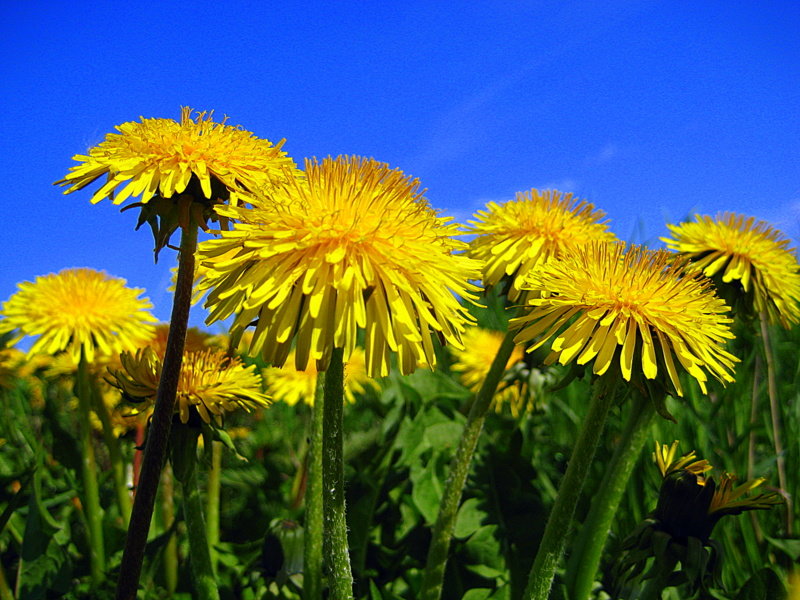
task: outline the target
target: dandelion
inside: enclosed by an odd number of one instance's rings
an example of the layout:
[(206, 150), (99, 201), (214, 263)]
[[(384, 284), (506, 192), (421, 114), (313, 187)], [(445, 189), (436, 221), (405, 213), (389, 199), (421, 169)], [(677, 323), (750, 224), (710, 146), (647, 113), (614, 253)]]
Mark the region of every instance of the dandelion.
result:
[[(460, 374), (461, 381), (472, 393), (477, 393), (482, 385), (493, 361), (499, 350), (504, 338), (502, 333), (477, 327), (473, 327), (468, 329), (463, 338), (464, 348), (451, 350), (455, 361), (450, 369)], [(502, 412), (504, 406), (508, 406), (514, 417), (518, 417), (529, 407), (527, 387), (523, 389), (517, 385), (508, 385), (495, 392), (493, 402), (495, 412)], [(505, 371), (524, 360), (524, 352), (521, 347), (516, 346), (506, 364)]]
[(763, 221), (733, 213), (723, 213), (715, 219), (706, 215), (697, 215), (695, 221), (668, 226), (674, 238), (661, 238), (669, 248), (689, 258), (706, 276), (714, 278), (721, 292), (733, 305), (744, 309), (745, 313), (766, 314), (772, 324), (780, 323), (786, 329), (800, 321), (800, 267), (794, 249), (789, 248), (789, 241), (782, 233)]
[[(210, 309), (209, 323), (235, 315), (231, 330), (233, 336), (255, 321), (255, 330), (250, 350), (274, 366), (282, 366), (295, 342), (295, 367), (303, 371), (312, 359), (320, 370), (327, 369), (333, 348), (343, 348), (345, 363), (353, 353), (359, 331), (364, 330), (367, 372), (371, 377), (388, 375), (390, 353), (396, 352), (401, 371), (408, 374), (420, 364), (435, 365), (433, 337), (460, 347), (465, 324), (472, 319), (457, 298), (473, 299), (476, 288), (467, 281), (478, 277), (477, 262), (455, 253), (466, 246), (453, 238), (457, 227), (438, 215), (422, 196), (418, 181), (371, 159), (344, 157), (306, 162), (306, 181), (296, 180), (272, 194), (272, 199), (252, 199), (253, 208), (226, 207), (219, 212), (237, 221), (232, 231), (220, 232), (221, 238), (201, 243), (199, 255), (206, 269), (202, 286), (211, 289), (206, 304)], [(234, 249), (236, 256), (219, 260)]]
[(42, 353), (51, 354), (66, 351), (76, 366), (83, 354), (89, 364), (97, 358), (108, 357), (125, 350), (132, 350), (148, 341), (153, 335), (153, 324), (156, 320), (149, 312), (153, 305), (146, 299), (139, 298), (144, 290), (126, 287), (126, 281), (92, 269), (81, 268), (63, 270), (59, 273), (37, 277), (34, 282), (23, 282), (18, 285), (18, 290), (1, 308), (0, 333), (17, 331), (11, 342), (12, 346), (27, 336), (36, 338), (28, 354)]
[(688, 272), (683, 262), (675, 262), (669, 252), (633, 247), (626, 251), (622, 245), (592, 244), (542, 266), (528, 276), (525, 288), (541, 293), (528, 299), (529, 313), (513, 320), (512, 325), (520, 330), (514, 341), (521, 343), (535, 341), (528, 350), (540, 347), (553, 337), (549, 362), (586, 364), (593, 360), (593, 373), (603, 375), (614, 362), (618, 362), (622, 376), (628, 382), (636, 372), (651, 380), (665, 370), (674, 391), (682, 397), (683, 388), (678, 375), (678, 365), (695, 378), (706, 394), (707, 371), (722, 382), (733, 382), (732, 371), (737, 359), (723, 348), (724, 342), (733, 338), (726, 304), (714, 295), (713, 289), (701, 274)]
[[(283, 368), (273, 367), (266, 367), (262, 373), (267, 393), (276, 400), (282, 401), (291, 406), (301, 403), (313, 405), (318, 373), (313, 363), (309, 365), (305, 371), (298, 370), (294, 367), (293, 355), (291, 354)], [(366, 374), (364, 350), (356, 347), (345, 366), (345, 374), (344, 388), (345, 398), (350, 404), (355, 403), (357, 395), (365, 394), (367, 388), (379, 389), (377, 382)]]
[[(198, 351), (187, 351), (184, 356), (178, 386), (176, 409), (183, 424), (188, 422), (191, 408), (196, 409), (202, 419), (207, 423), (221, 424), (221, 418), (227, 412), (240, 408), (249, 410), (270, 405), (271, 400), (261, 390), (261, 379), (254, 365), (246, 366), (237, 358), (231, 358), (221, 351), (213, 349)], [(132, 353), (123, 353), (120, 358), (122, 369), (112, 371), (113, 383), (120, 390), (125, 398), (133, 402), (151, 402), (155, 400), (161, 375), (162, 361), (152, 348), (145, 348)]]
[(88, 155), (77, 155), (72, 158), (81, 164), (71, 167), (69, 175), (55, 183), (62, 186), (71, 186), (64, 193), (79, 191), (105, 174), (109, 180), (92, 195), (93, 204), (109, 197), (117, 205), (131, 197), (140, 196), (145, 204), (155, 197), (168, 198), (185, 192), (193, 177), (197, 180), (203, 197), (210, 200), (220, 196), (226, 200), (230, 190), (257, 190), (283, 179), (285, 171), (295, 169), (294, 162), (281, 149), (284, 139), (274, 145), (241, 128), (213, 121), (213, 113), (200, 112), (194, 119), (190, 107), (182, 107), (180, 122), (170, 119), (140, 117), (140, 122), (127, 122), (115, 127), (119, 133), (109, 133), (103, 142), (90, 149)]
[(607, 221), (602, 221), (605, 214), (586, 201), (573, 200), (572, 194), (551, 190), (541, 192), (535, 188), (527, 192), (519, 192), (514, 200), (501, 204), (491, 202), (487, 204), (487, 210), (478, 211), (466, 233), (477, 235), (470, 244), (469, 255), (484, 262), (483, 281), (486, 287), (498, 285), (504, 278), (510, 278), (510, 286), (507, 294), (510, 301), (519, 299), (523, 280), (538, 264), (570, 252), (577, 247), (593, 241), (614, 241), (616, 236), (608, 230)]

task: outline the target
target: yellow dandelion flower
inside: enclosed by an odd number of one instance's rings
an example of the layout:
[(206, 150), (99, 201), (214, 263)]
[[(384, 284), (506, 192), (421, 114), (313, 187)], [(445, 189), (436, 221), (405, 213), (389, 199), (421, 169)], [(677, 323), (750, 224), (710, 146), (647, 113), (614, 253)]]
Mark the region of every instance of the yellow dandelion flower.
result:
[[(205, 422), (210, 423), (212, 418), (219, 424), (224, 413), (240, 408), (247, 410), (269, 405), (271, 401), (261, 390), (261, 379), (254, 365), (246, 366), (237, 358), (231, 358), (220, 350), (208, 349), (201, 351), (190, 351), (184, 353), (177, 394), (176, 408), (182, 422), (187, 424), (191, 407), (195, 408)], [(115, 385), (129, 401), (138, 402), (155, 401), (162, 370), (162, 362), (152, 348), (143, 348), (134, 354), (126, 352), (121, 355), (122, 369), (111, 371)]]
[(668, 226), (674, 238), (661, 238), (669, 248), (687, 257), (708, 277), (714, 277), (722, 294), (732, 303), (741, 304), (758, 314), (765, 313), (772, 324), (780, 322), (786, 329), (800, 321), (800, 267), (794, 249), (789, 248), (789, 241), (782, 233), (763, 221), (733, 213), (723, 213), (715, 219), (706, 215), (697, 215), (695, 221)]
[(132, 350), (146, 343), (152, 336), (155, 319), (149, 312), (153, 305), (147, 300), (138, 298), (144, 290), (125, 287), (126, 281), (89, 268), (65, 269), (59, 273), (37, 277), (35, 281), (19, 283), (19, 290), (4, 303), (0, 314), (4, 317), (0, 322), (0, 333), (18, 330), (10, 344), (14, 344), (26, 336), (38, 336), (28, 352), (54, 354), (66, 350), (76, 365), (83, 353), (88, 362), (127, 350)]
[[(450, 369), (460, 374), (461, 383), (474, 393), (478, 392), (503, 341), (504, 337), (502, 333), (477, 327), (471, 327), (464, 333), (463, 340), (464, 348), (450, 350), (455, 360)], [(528, 407), (528, 392), (516, 385), (508, 385), (499, 389), (495, 394), (493, 401), (495, 412), (502, 412), (504, 406), (508, 406), (514, 417), (519, 417)], [(524, 357), (523, 348), (516, 346), (506, 364), (506, 369), (522, 361)]]
[[(348, 362), (356, 345), (358, 331), (365, 331), (366, 366), (371, 377), (388, 374), (390, 352), (396, 352), (402, 373), (412, 372), (419, 364), (435, 364), (433, 336), (458, 347), (467, 322), (473, 320), (457, 298), (473, 299), (477, 288), (468, 282), (478, 277), (478, 263), (457, 253), (467, 245), (453, 238), (458, 229), (431, 209), (419, 190), (419, 182), (382, 163), (356, 156), (306, 162), (306, 179), (296, 179), (266, 198), (251, 198), (252, 208), (227, 206), (220, 213), (237, 221), (231, 231), (220, 232), (221, 238), (202, 242), (198, 254), (206, 269), (202, 285), (211, 289), (206, 304), (210, 309), (209, 323), (236, 314), (231, 330), (233, 336), (255, 322), (251, 353), (260, 351), (267, 362), (282, 367), (295, 341), (295, 367), (303, 371), (312, 359), (322, 371), (327, 369), (333, 347), (343, 349), (344, 362)], [(224, 260), (220, 258), (235, 248), (236, 256)]]
[(574, 201), (571, 193), (564, 194), (554, 190), (541, 191), (533, 189), (527, 192), (519, 192), (514, 200), (501, 204), (491, 202), (487, 204), (487, 210), (477, 212), (466, 233), (477, 234), (470, 244), (469, 252), (471, 256), (484, 262), (483, 281), (485, 286), (495, 286), (504, 278), (511, 277), (508, 298), (513, 301), (519, 297), (524, 277), (539, 263), (564, 254), (576, 247), (594, 241), (614, 241), (616, 236), (608, 230), (607, 221), (601, 221), (605, 214), (586, 201)]
[(116, 205), (131, 197), (140, 196), (144, 204), (154, 197), (169, 198), (185, 192), (194, 176), (205, 199), (226, 199), (229, 191), (260, 189), (284, 178), (286, 170), (294, 172), (295, 164), (281, 149), (284, 139), (274, 145), (241, 128), (213, 121), (213, 113), (200, 112), (194, 119), (190, 108), (182, 107), (180, 123), (172, 119), (139, 117), (141, 122), (127, 122), (115, 127), (118, 133), (109, 133), (103, 142), (90, 149), (88, 155), (77, 155), (72, 158), (80, 163), (70, 168), (70, 173), (55, 184), (68, 187), (66, 194), (82, 189), (104, 175), (108, 175), (108, 181), (93, 194), (91, 202), (95, 203), (111, 197)]
[(660, 369), (665, 370), (676, 393), (681, 397), (683, 392), (675, 362), (697, 380), (705, 394), (706, 370), (721, 382), (731, 382), (733, 366), (738, 359), (723, 348), (724, 341), (733, 338), (726, 304), (715, 296), (709, 282), (699, 273), (687, 272), (684, 262), (676, 262), (673, 255), (665, 250), (653, 251), (634, 246), (626, 252), (622, 244), (595, 243), (577, 249), (559, 260), (554, 260), (542, 265), (528, 276), (525, 287), (541, 294), (528, 300), (530, 310), (526, 315), (512, 320), (512, 325), (520, 330), (515, 339), (516, 343), (527, 343), (539, 338), (529, 349), (536, 349), (555, 336), (548, 361), (558, 360), (563, 365), (575, 360), (580, 366), (594, 360), (593, 373), (603, 375), (614, 361), (618, 360), (623, 378), (629, 382), (636, 366), (634, 358), (638, 354), (642, 374), (649, 380), (655, 379)]
[[(210, 348), (225, 349), (212, 335), (195, 327), (191, 327), (187, 329), (184, 347), (184, 352), (198, 352)], [(145, 346), (152, 348), (159, 359), (163, 359), (166, 350), (170, 327), (169, 323), (162, 323), (156, 326), (154, 335)]]
[[(266, 390), (271, 397), (293, 406), (300, 402), (313, 406), (318, 373), (313, 364), (309, 364), (305, 371), (297, 370), (293, 364), (293, 356), (291, 353), (284, 367), (267, 367), (262, 372)], [(379, 389), (378, 383), (367, 375), (365, 363), (365, 355), (363, 349), (356, 347), (345, 365), (344, 372), (344, 389), (345, 397), (349, 403), (354, 403), (356, 399), (356, 394), (360, 395), (364, 393), (368, 387), (377, 390)]]

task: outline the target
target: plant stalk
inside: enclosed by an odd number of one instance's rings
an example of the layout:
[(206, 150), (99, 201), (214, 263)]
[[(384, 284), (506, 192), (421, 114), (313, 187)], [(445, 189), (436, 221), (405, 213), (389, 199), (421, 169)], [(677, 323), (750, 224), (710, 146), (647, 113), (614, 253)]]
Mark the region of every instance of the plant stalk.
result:
[(324, 548), (328, 567), (330, 595), (331, 600), (351, 600), (353, 596), (353, 581), (348, 546), (345, 503), (343, 457), (343, 403), (344, 397), (343, 349), (334, 348), (329, 367), (325, 373), (323, 417), (322, 456), (324, 528)]
[(522, 598), (533, 600), (547, 600), (550, 591), (557, 566), (564, 552), (565, 542), (586, 475), (593, 460), (614, 396), (606, 378), (600, 377), (595, 383), (594, 393), (580, 433), (574, 448), (565, 474), (560, 485), (557, 497), (549, 517), (537, 554), (530, 572), (528, 583)]
[(484, 381), (471, 406), (459, 445), (451, 462), (448, 479), (446, 480), (437, 518), (433, 531), (419, 597), (422, 600), (438, 600), (441, 596), (450, 543), (461, 498), (473, 455), (490, 405), (514, 348), (514, 332), (508, 331), (492, 363)]
[(185, 456), (189, 456), (193, 464), (187, 464), (180, 479), (183, 493), (183, 507), (189, 545), (189, 552), (192, 571), (194, 578), (194, 586), (199, 600), (219, 600), (219, 594), (215, 578), (207, 535), (207, 531), (203, 511), (203, 501), (197, 483), (196, 452), (197, 436), (185, 440), (192, 447), (195, 456), (191, 456), (187, 447)]
[(217, 565), (217, 554), (216, 547), (219, 543), (219, 519), (221, 484), (222, 452), (222, 443), (218, 441), (211, 441), (211, 466), (207, 478), (206, 523), (209, 553), (213, 572), (216, 573)]
[(105, 576), (105, 554), (102, 519), (103, 515), (99, 495), (98, 478), (96, 460), (92, 439), (91, 422), (91, 398), (92, 392), (89, 372), (86, 360), (82, 352), (78, 367), (76, 381), (76, 395), (78, 396), (81, 426), (82, 475), (84, 491), (84, 506), (88, 528), (90, 546), (89, 551), (92, 584), (96, 586), (102, 582)]
[(788, 493), (785, 458), (781, 437), (781, 415), (777, 395), (776, 373), (773, 354), (767, 324), (767, 317), (763, 312), (760, 316), (761, 335), (767, 371), (768, 393), (770, 404), (770, 410), (773, 433), (773, 443), (776, 455), (776, 463), (778, 474), (779, 484), (784, 493), (786, 516), (786, 534), (791, 537), (793, 533), (793, 507), (791, 495)]
[(146, 441), (140, 474), (121, 563), (116, 592), (116, 600), (136, 600), (137, 589), (160, 476), (166, 454), (181, 367), (191, 301), (194, 267), (198, 233), (196, 225), (189, 223), (182, 231), (178, 271), (169, 332), (159, 387)]
[(325, 374), (319, 373), (317, 379), (312, 414), (311, 428), (307, 464), (307, 483), (305, 493), (304, 569), (303, 574), (303, 600), (322, 600), (323, 530), (323, 467), (322, 463), (323, 433), (323, 414), (325, 403)]
[(653, 401), (639, 394), (635, 394), (633, 405), (614, 453), (598, 490), (593, 496), (591, 507), (582, 527), (568, 564), (566, 580), (570, 589), (569, 597), (573, 600), (584, 600), (589, 598), (602, 553), (622, 496), (633, 469), (636, 464), (643, 446), (650, 432), (650, 426), (656, 413)]

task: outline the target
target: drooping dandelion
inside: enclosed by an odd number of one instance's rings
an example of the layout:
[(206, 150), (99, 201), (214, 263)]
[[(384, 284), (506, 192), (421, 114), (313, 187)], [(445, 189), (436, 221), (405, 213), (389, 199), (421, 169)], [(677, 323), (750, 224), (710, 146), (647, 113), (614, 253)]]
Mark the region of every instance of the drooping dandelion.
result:
[[(187, 351), (184, 357), (178, 388), (176, 409), (182, 423), (188, 423), (191, 408), (195, 409), (206, 423), (220, 424), (225, 413), (240, 408), (248, 411), (269, 405), (272, 400), (261, 390), (261, 378), (254, 365), (246, 366), (237, 358), (232, 358), (216, 348), (197, 351)], [(122, 368), (112, 371), (114, 385), (119, 388), (125, 398), (133, 402), (150, 402), (155, 401), (163, 365), (155, 351), (148, 347), (132, 353), (123, 353), (120, 357)]]
[(485, 286), (497, 286), (505, 277), (510, 280), (507, 296), (512, 302), (519, 298), (524, 277), (536, 266), (552, 257), (558, 257), (580, 246), (593, 241), (613, 241), (617, 238), (608, 229), (608, 222), (603, 220), (605, 214), (586, 201), (573, 199), (571, 192), (564, 194), (555, 190), (532, 190), (518, 193), (515, 199), (501, 204), (489, 202), (486, 210), (478, 211), (466, 232), (476, 236), (470, 244), (469, 255), (483, 261), (483, 281)]
[(4, 303), (0, 312), (0, 333), (16, 331), (10, 343), (15, 344), (24, 337), (35, 338), (28, 354), (43, 353), (52, 355), (64, 351), (68, 353), (74, 365), (78, 364), (82, 354), (89, 363), (100, 357), (108, 357), (125, 350), (133, 350), (152, 338), (155, 319), (149, 311), (153, 305), (145, 298), (140, 298), (144, 290), (127, 287), (125, 280), (88, 268), (64, 269), (59, 273), (36, 277), (35, 282), (23, 282), (18, 285), (19, 290)]
[(219, 213), (237, 221), (232, 230), (200, 245), (200, 258), (206, 268), (202, 286), (211, 288), (206, 305), (210, 310), (209, 323), (235, 315), (231, 331), (239, 332), (256, 323), (250, 352), (261, 352), (265, 360), (275, 366), (282, 366), (295, 343), (295, 366), (302, 371), (314, 359), (321, 370), (326, 370), (333, 348), (343, 348), (345, 363), (354, 351), (359, 331), (364, 331), (367, 372), (372, 377), (388, 375), (390, 354), (395, 353), (402, 373), (412, 372), (419, 363), (434, 365), (434, 337), (457, 346), (470, 317), (458, 298), (473, 298), (476, 288), (468, 282), (478, 276), (477, 262), (455, 253), (466, 246), (453, 238), (458, 229), (430, 207), (419, 189), (419, 182), (382, 163), (354, 156), (306, 162), (305, 180), (296, 180), (272, 194), (272, 199), (252, 199), (253, 208), (225, 207)]
[(695, 221), (669, 226), (673, 238), (661, 238), (669, 248), (687, 257), (707, 276), (714, 279), (722, 295), (737, 309), (744, 309), (747, 314), (766, 314), (771, 324), (779, 323), (787, 329), (800, 321), (800, 269), (795, 250), (789, 247), (789, 241), (782, 233), (763, 221), (736, 213), (723, 213), (714, 218), (707, 215), (696, 215)]
[(725, 303), (715, 295), (712, 287), (700, 274), (686, 269), (686, 263), (676, 262), (668, 251), (653, 251), (634, 246), (627, 250), (620, 244), (590, 244), (540, 267), (526, 278), (526, 288), (540, 293), (528, 299), (529, 313), (512, 321), (512, 326), (520, 330), (515, 339), (519, 343), (532, 343), (529, 349), (538, 348), (552, 339), (550, 359), (564, 365), (574, 361), (580, 366), (593, 361), (592, 372), (601, 376), (616, 362), (626, 382), (638, 374), (651, 381), (663, 372), (668, 375), (667, 387), (682, 397), (683, 389), (679, 376), (679, 367), (696, 379), (703, 392), (707, 392), (708, 373), (722, 382), (733, 382), (732, 371), (737, 359), (724, 348), (725, 342), (733, 337)]

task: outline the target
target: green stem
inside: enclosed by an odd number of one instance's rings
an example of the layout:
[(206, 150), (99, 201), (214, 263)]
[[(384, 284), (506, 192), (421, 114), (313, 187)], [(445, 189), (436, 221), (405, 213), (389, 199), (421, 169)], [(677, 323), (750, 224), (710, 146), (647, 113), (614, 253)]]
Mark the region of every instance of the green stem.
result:
[[(161, 519), (164, 532), (171, 529), (175, 518), (174, 499), (174, 479), (171, 466), (167, 464), (162, 471), (161, 482)], [(177, 536), (173, 533), (169, 538), (164, 547), (163, 560), (164, 575), (166, 587), (171, 598), (177, 588), (178, 576), (178, 545)]]
[(572, 453), (567, 470), (563, 478), (532, 568), (523, 598), (534, 600), (547, 600), (552, 584), (556, 568), (563, 554), (566, 539), (586, 475), (591, 464), (612, 403), (614, 395), (606, 378), (600, 377), (596, 382), (593, 396), (580, 433)]
[(111, 472), (121, 516), (123, 523), (127, 527), (130, 517), (132, 504), (131, 497), (125, 478), (125, 465), (120, 448), (118, 437), (115, 435), (108, 408), (103, 398), (97, 381), (93, 377), (92, 386), (93, 407), (101, 422), (105, 444), (108, 450), (111, 463)]
[(0, 600), (14, 600), (14, 596), (9, 586), (6, 577), (5, 572), (1, 564), (0, 566)]
[(767, 324), (767, 317), (763, 312), (760, 316), (761, 333), (767, 371), (768, 393), (770, 404), (771, 421), (773, 432), (773, 444), (775, 450), (779, 484), (784, 493), (786, 516), (786, 532), (788, 536), (792, 536), (793, 530), (793, 511), (791, 495), (788, 493), (785, 458), (781, 437), (781, 417), (778, 399), (774, 361)]
[(323, 412), (325, 404), (324, 389), (325, 376), (318, 373), (313, 407), (307, 465), (307, 486), (305, 492), (304, 568), (303, 575), (303, 600), (321, 600), (322, 596), (323, 532), (323, 477), (322, 460), (323, 434)]
[(115, 600), (136, 600), (137, 589), (161, 471), (164, 463), (180, 373), (191, 301), (195, 256), (198, 234), (196, 226), (190, 223), (188, 227), (182, 228), (182, 232), (178, 271), (169, 332), (159, 387), (146, 441), (141, 471), (136, 491), (125, 545), (121, 561)]
[(448, 555), (457, 513), (466, 479), (487, 412), (514, 348), (514, 332), (508, 332), (503, 341), (480, 389), (473, 402), (457, 449), (450, 465), (449, 475), (445, 485), (436, 522), (434, 526), (425, 569), (419, 596), (420, 600), (438, 600), (441, 595)]
[(85, 358), (82, 353), (78, 368), (76, 382), (76, 395), (78, 395), (81, 427), (82, 475), (84, 491), (85, 512), (88, 526), (90, 546), (89, 550), (90, 558), (91, 579), (95, 586), (103, 581), (105, 573), (105, 555), (102, 523), (103, 515), (99, 495), (98, 478), (95, 454), (91, 436), (91, 397), (92, 393), (89, 372)]
[(186, 436), (185, 441), (193, 447), (196, 456), (189, 456), (190, 448), (186, 448), (184, 456), (189, 457), (180, 478), (183, 494), (183, 509), (189, 544), (189, 552), (192, 571), (194, 578), (194, 586), (199, 600), (219, 600), (219, 595), (214, 574), (203, 512), (203, 501), (197, 484), (196, 451), (197, 437)]
[(343, 458), (343, 398), (344, 394), (343, 359), (343, 349), (335, 348), (332, 353), (329, 367), (325, 373), (323, 417), (322, 457), (324, 529), (324, 547), (328, 565), (330, 596), (331, 600), (349, 600), (353, 598), (353, 581), (348, 546), (345, 507)]
[(641, 449), (650, 433), (650, 426), (655, 415), (654, 403), (648, 398), (636, 393), (631, 411), (599, 489), (593, 496), (590, 509), (574, 548), (568, 564), (566, 581), (571, 589), (569, 596), (572, 600), (584, 600), (589, 597), (600, 561), (601, 555), (620, 501), (630, 476), (640, 454)]
[(207, 519), (207, 534), (213, 572), (216, 573), (217, 563), (217, 554), (216, 547), (219, 542), (219, 516), (221, 481), (222, 453), (222, 443), (217, 441), (212, 441), (211, 454), (211, 467), (208, 473), (207, 482), (207, 507), (206, 511)]

